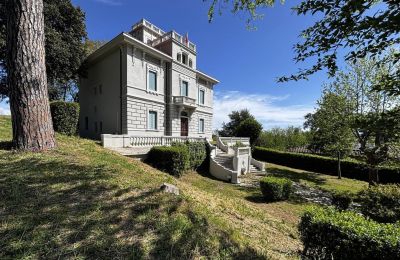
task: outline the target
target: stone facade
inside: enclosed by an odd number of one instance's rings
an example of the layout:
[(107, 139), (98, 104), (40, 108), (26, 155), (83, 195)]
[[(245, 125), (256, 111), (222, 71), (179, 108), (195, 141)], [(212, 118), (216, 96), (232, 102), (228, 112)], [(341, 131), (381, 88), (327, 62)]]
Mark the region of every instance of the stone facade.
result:
[(196, 69), (197, 59), (196, 46), (188, 40), (187, 36), (182, 36), (173, 31), (167, 33), (145, 20), (142, 20), (133, 26), (132, 31), (128, 33), (122, 33), (88, 57), (88, 75), (80, 79), (81, 86), (79, 95), (81, 107), (80, 124), (80, 135), (97, 139), (102, 134), (118, 134), (140, 136), (178, 136), (187, 135), (193, 137), (204, 137), (211, 138), (213, 111), (213, 88), (218, 81)]

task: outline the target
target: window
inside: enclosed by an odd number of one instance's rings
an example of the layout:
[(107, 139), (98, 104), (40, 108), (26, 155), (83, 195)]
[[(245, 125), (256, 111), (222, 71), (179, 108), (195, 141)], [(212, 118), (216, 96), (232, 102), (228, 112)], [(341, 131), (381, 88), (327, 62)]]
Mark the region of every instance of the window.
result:
[(191, 67), (192, 69), (193, 65), (192, 59), (189, 59), (189, 67)]
[(99, 93), (101, 96), (102, 92), (102, 85), (100, 83), (99, 88)]
[(156, 130), (157, 128), (157, 112), (153, 111), (149, 111), (148, 120), (148, 129), (151, 130)]
[(205, 127), (204, 123), (204, 119), (199, 119), (199, 133), (204, 133), (204, 127), (205, 129), (204, 125)]
[(88, 117), (85, 117), (85, 130), (88, 130), (89, 126), (89, 121)]
[(187, 65), (187, 60), (188, 58), (187, 54), (182, 54), (182, 63), (186, 65)]
[(199, 104), (204, 105), (205, 101), (205, 92), (204, 90), (200, 90), (199, 93)]
[(182, 81), (181, 86), (181, 96), (188, 96), (188, 82), (186, 81)]
[(148, 90), (153, 91), (157, 91), (157, 73), (154, 71), (149, 70), (148, 73)]
[(181, 62), (181, 54), (179, 52), (177, 55), (177, 61)]
[(97, 87), (94, 87), (94, 94), (96, 97), (97, 93)]

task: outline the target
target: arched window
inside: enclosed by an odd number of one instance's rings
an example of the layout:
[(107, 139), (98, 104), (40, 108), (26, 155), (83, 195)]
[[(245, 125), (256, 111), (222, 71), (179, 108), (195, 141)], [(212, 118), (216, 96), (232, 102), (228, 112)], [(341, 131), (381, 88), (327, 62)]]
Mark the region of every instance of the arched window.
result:
[(191, 67), (192, 69), (193, 65), (192, 58), (191, 60), (189, 57), (189, 67)]
[(179, 52), (177, 55), (177, 61), (181, 62), (181, 54)]

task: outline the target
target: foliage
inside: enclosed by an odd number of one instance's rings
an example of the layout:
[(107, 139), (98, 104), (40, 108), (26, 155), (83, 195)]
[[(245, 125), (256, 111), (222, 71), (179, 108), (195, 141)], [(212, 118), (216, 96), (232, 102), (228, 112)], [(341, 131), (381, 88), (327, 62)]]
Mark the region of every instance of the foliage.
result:
[(264, 130), (256, 141), (256, 145), (258, 146), (280, 150), (284, 151), (291, 148), (295, 148), (302, 147), (306, 146), (309, 142), (309, 133), (304, 131), (298, 127), (290, 126), (286, 128), (281, 128), (277, 127), (269, 130)]
[(238, 136), (237, 134), (237, 130), (241, 122), (245, 121), (247, 119), (255, 119), (253, 115), (251, 115), (249, 111), (246, 109), (242, 109), (244, 110), (237, 111), (233, 111), (229, 114), (230, 122), (226, 123), (223, 123), (222, 128), (223, 129), (219, 131), (219, 135), (222, 136), (229, 136), (227, 137), (234, 136)]
[(238, 148), (242, 147), (246, 147), (246, 145), (239, 141), (235, 141), (237, 142), (231, 147), (238, 147)]
[(393, 223), (400, 220), (400, 185), (376, 185), (364, 190), (360, 193), (361, 207), (362, 213), (367, 216), (379, 222), (389, 223)]
[(152, 147), (148, 154), (148, 159), (147, 157), (148, 162), (158, 169), (163, 170), (177, 177), (181, 177), (184, 173), (189, 167), (189, 154), (188, 150), (186, 146), (156, 146)]
[(353, 196), (351, 193), (347, 192), (333, 192), (332, 195), (332, 203), (337, 209), (342, 210), (347, 210), (352, 202), (353, 200)]
[(353, 142), (354, 138), (351, 129), (351, 117), (349, 117), (350, 106), (347, 101), (345, 96), (344, 96), (329, 92), (324, 92), (322, 98), (317, 102), (319, 107), (317, 109), (313, 114), (306, 115), (305, 127), (310, 129), (312, 139), (311, 137), (310, 147), (314, 150), (318, 150), (336, 157), (337, 159), (337, 168), (338, 178), (341, 178), (341, 158), (347, 155), (352, 149), (354, 145)]
[(53, 124), (54, 130), (57, 132), (68, 135), (73, 135), (77, 133), (77, 129), (79, 118), (79, 112), (80, 108), (78, 103), (74, 103), (61, 101), (55, 101), (50, 103), (50, 108)]
[[(335, 113), (327, 113), (320, 107), (316, 113), (307, 116), (307, 121), (305, 126), (310, 128), (313, 138), (313, 145), (318, 148), (324, 149), (330, 142), (326, 136), (337, 136), (344, 139), (343, 144), (347, 144), (344, 137), (348, 135), (348, 128), (350, 129), (359, 146), (360, 152), (370, 169), (371, 182), (373, 181), (377, 182), (379, 178), (376, 174), (376, 168), (389, 159), (390, 156), (395, 156), (392, 147), (399, 142), (400, 138), (399, 132), (400, 128), (400, 120), (397, 118), (400, 111), (400, 98), (388, 96), (385, 92), (374, 91), (373, 87), (381, 79), (381, 75), (387, 74), (391, 69), (389, 65), (385, 64), (380, 66), (377, 60), (372, 58), (358, 59), (354, 64), (349, 64), (346, 70), (338, 73), (333, 82), (325, 87), (323, 98), (328, 97), (340, 97), (340, 102), (334, 102), (333, 107), (335, 111), (339, 108), (340, 117), (335, 117)], [(329, 131), (332, 129), (324, 127), (337, 124), (342, 125), (346, 132), (340, 131)], [(387, 54), (381, 59), (389, 59), (393, 58), (393, 50)], [(321, 118), (321, 114), (326, 116)], [(388, 150), (392, 150), (391, 155)]]
[(339, 152), (343, 156), (349, 153), (353, 146), (353, 137), (350, 125), (351, 125), (349, 114), (350, 106), (347, 102), (346, 97), (325, 91), (322, 97), (317, 103), (319, 107), (317, 109), (313, 114), (306, 115), (305, 128), (309, 128), (311, 137), (310, 147), (314, 150), (319, 150), (324, 153), (336, 156)]
[(206, 159), (207, 155), (205, 142), (199, 141), (201, 142), (190, 142), (188, 141), (183, 144), (181, 143), (174, 143), (173, 146), (183, 146), (188, 150), (189, 156), (189, 169), (195, 170), (202, 166)]
[(158, 169), (164, 170), (169, 173), (177, 177), (182, 176), (186, 171), (191, 170), (196, 170), (202, 166), (206, 163), (207, 153), (207, 148), (205, 142), (190, 142), (188, 141), (184, 143), (177, 142), (173, 142), (170, 146), (165, 146), (153, 147), (150, 151), (148, 155), (148, 162)]
[[(255, 159), (299, 169), (321, 173), (331, 175), (337, 175), (336, 168), (337, 162), (334, 158), (315, 155), (285, 152), (259, 147), (254, 147), (253, 156)], [(345, 177), (359, 180), (368, 181), (369, 179), (367, 165), (361, 162), (347, 159), (341, 160), (341, 168), (342, 176)], [(392, 167), (379, 167), (380, 182), (385, 183), (400, 183), (400, 169)]]
[[(84, 12), (78, 7), (73, 6), (70, 0), (61, 0), (57, 1), (49, 0), (44, 0), (45, 38), (46, 62), (46, 66), (49, 96), (51, 100), (66, 99), (70, 95), (74, 95), (77, 90), (76, 82), (79, 68), (83, 60), (86, 56), (86, 53), (83, 42), (87, 37)], [(5, 40), (6, 36), (5, 27), (6, 23), (4, 6), (7, 1), (0, 1), (0, 71), (0, 89), (0, 98), (6, 98), (9, 92), (5, 84), (6, 71), (5, 60), (6, 51), (5, 46)]]
[(287, 200), (290, 196), (292, 192), (292, 181), (288, 179), (271, 176), (267, 176), (261, 179), (260, 180), (260, 188), (262, 193), (264, 197), (267, 201), (274, 201)]
[[(304, 39), (295, 45), (295, 62), (303, 62), (307, 60), (316, 60), (310, 68), (300, 70), (294, 75), (281, 77), (278, 81), (282, 81), (306, 79), (311, 75), (324, 69), (328, 70), (329, 76), (333, 77), (338, 70), (337, 61), (339, 51), (345, 51), (344, 59), (352, 63), (358, 59), (368, 56), (376, 57), (387, 51), (393, 46), (399, 45), (400, 41), (398, 34), (400, 30), (398, 19), (400, 12), (398, 1), (390, 0), (351, 0), (325, 1), (303, 0), (293, 10), (299, 15), (309, 15), (317, 16), (318, 20), (311, 26), (302, 31), (299, 38)], [(260, 17), (258, 9), (273, 6), (276, 1), (272, 0), (212, 0), (209, 10), (209, 20), (211, 21), (218, 5), (220, 13), (225, 6), (221, 4), (230, 5), (233, 13), (245, 12), (249, 14), (248, 22)], [(389, 73), (382, 76), (380, 80), (375, 82), (374, 88), (384, 90), (392, 94), (400, 94), (400, 71), (399, 66), (400, 54), (396, 53), (393, 59), (378, 62), (379, 66), (386, 63), (390, 63), (392, 67), (398, 66)]]
[(242, 137), (249, 137), (250, 139), (250, 144), (253, 145), (259, 136), (262, 130), (262, 126), (259, 122), (254, 119), (250, 118), (248, 118), (240, 123), (236, 130), (236, 135)]
[(382, 224), (365, 218), (356, 213), (349, 211), (338, 211), (332, 208), (310, 207), (304, 214), (299, 225), (299, 229), (304, 247), (303, 255), (307, 258), (316, 259), (396, 259), (400, 258), (400, 226), (393, 224)]

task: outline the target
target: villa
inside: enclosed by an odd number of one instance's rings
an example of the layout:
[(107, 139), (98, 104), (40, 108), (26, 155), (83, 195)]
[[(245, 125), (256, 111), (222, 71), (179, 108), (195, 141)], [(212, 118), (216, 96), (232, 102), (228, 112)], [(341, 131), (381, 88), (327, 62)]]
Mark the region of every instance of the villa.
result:
[[(234, 137), (218, 137), (216, 146), (211, 144), (213, 111), (213, 89), (218, 80), (198, 70), (196, 65), (197, 57), (196, 45), (189, 41), (188, 36), (182, 36), (174, 31), (166, 32), (143, 19), (134, 25), (129, 33), (122, 33), (90, 55), (86, 61), (87, 75), (80, 78), (79, 100), (80, 104), (80, 136), (97, 139), (101, 137), (103, 146), (125, 155), (141, 158), (145, 158), (152, 147), (162, 145), (168, 146), (176, 142), (197, 141), (206, 142), (210, 148), (210, 174), (219, 179), (239, 184), (241, 175), (251, 172), (263, 171), (265, 164), (252, 159), (249, 138)], [(234, 147), (237, 142), (243, 143), (247, 147)]]
[(218, 80), (198, 70), (196, 45), (188, 40), (188, 36), (183, 36), (173, 31), (166, 32), (147, 21), (143, 19), (134, 25), (129, 33), (120, 34), (90, 55), (86, 61), (87, 65), (87, 75), (80, 78), (79, 102), (81, 111), (79, 123), (81, 136), (99, 139), (104, 134), (150, 137), (170, 136), (175, 137), (182, 136), (186, 137), (211, 138), (212, 132), (213, 106), (213, 89)]

